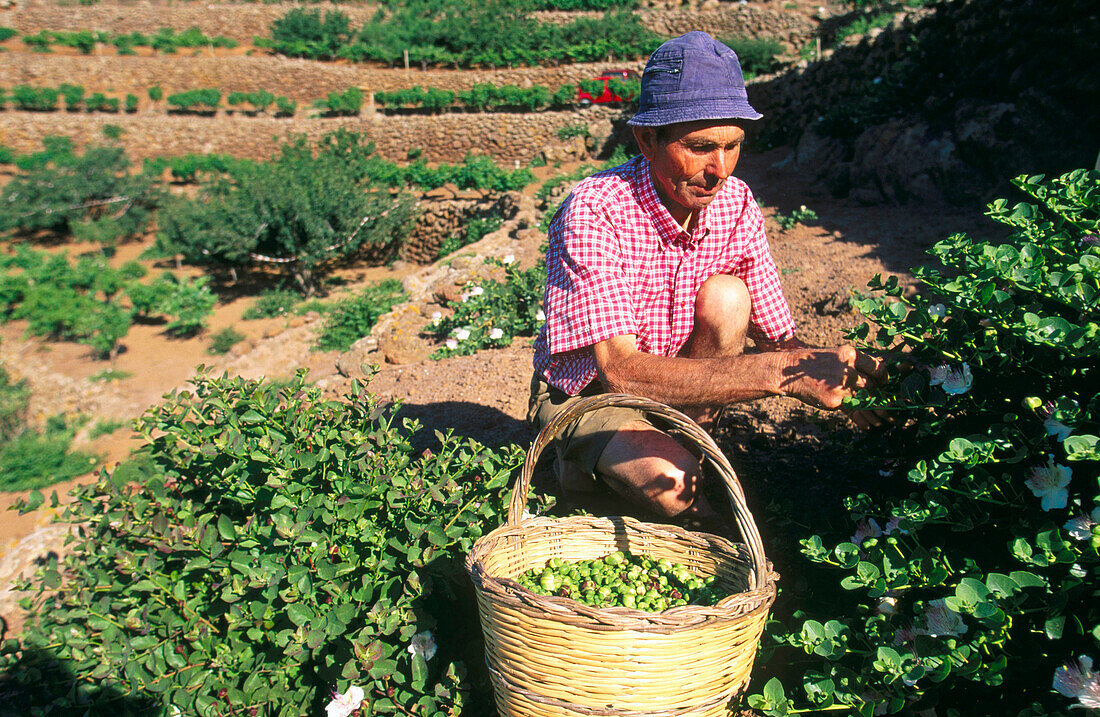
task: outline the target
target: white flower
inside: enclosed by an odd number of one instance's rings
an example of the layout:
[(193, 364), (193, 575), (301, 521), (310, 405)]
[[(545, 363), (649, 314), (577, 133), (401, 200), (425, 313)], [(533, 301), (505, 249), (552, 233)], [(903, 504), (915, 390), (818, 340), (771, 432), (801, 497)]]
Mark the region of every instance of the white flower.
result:
[(1094, 709), (1100, 708), (1100, 677), (1092, 671), (1093, 662), (1090, 656), (1084, 655), (1078, 657), (1076, 664), (1069, 662), (1055, 670), (1052, 688), (1064, 696), (1079, 699), (1079, 706)]
[(512, 254), (508, 254), (503, 257), (502, 264), (509, 265), (515, 262), (515, 256)]
[(503, 337), (503, 333), (502, 329), (498, 328), (492, 328), (489, 333), (489, 338), (492, 340), (498, 340)]
[(1079, 563), (1073, 563), (1070, 568), (1069, 572), (1072, 576), (1080, 579), (1086, 577), (1088, 573)]
[(878, 613), (885, 615), (893, 615), (897, 613), (897, 599), (892, 597), (881, 597), (876, 608)]
[(464, 328), (460, 328), (455, 330), (454, 334), (455, 338), (459, 341), (464, 341), (468, 339), (470, 335), (470, 331)]
[(537, 313), (536, 316), (536, 320), (539, 321), (544, 321), (546, 320), (546, 316), (543, 310), (540, 308)]
[(944, 599), (929, 600), (928, 607), (924, 614), (925, 627), (916, 629), (916, 634), (925, 634), (933, 637), (948, 636), (960, 636), (968, 632), (968, 627), (963, 621), (960, 615), (947, 607)]
[(1090, 515), (1081, 514), (1072, 518), (1063, 525), (1064, 529), (1066, 529), (1070, 536), (1077, 540), (1087, 540), (1091, 535), (1092, 527), (1100, 522), (1100, 507), (1096, 507)]
[(857, 522), (856, 531), (850, 539), (851, 542), (857, 545), (862, 545), (863, 541), (868, 538), (876, 538), (881, 537), (883, 533), (881, 528), (873, 518), (866, 518)]
[(934, 318), (943, 318), (946, 314), (946, 307), (942, 304), (934, 304), (928, 307), (928, 314)]
[(1031, 476), (1024, 482), (1035, 496), (1041, 498), (1041, 506), (1043, 510), (1048, 511), (1054, 508), (1065, 508), (1068, 501), (1068, 492), (1066, 488), (1070, 481), (1072, 472), (1070, 468), (1055, 463), (1052, 455), (1048, 455), (1048, 463), (1044, 466), (1038, 466), (1033, 469)]
[(1047, 434), (1055, 437), (1057, 441), (1062, 442), (1072, 433), (1073, 429), (1051, 417), (1044, 419), (1043, 425)]
[(473, 297), (481, 295), (484, 293), (484, 288), (481, 286), (474, 286), (469, 292), (469, 296)]
[(430, 631), (424, 631), (414, 635), (407, 649), (409, 653), (423, 657), (425, 661), (431, 660), (436, 652), (437, 648), (432, 635)]
[(967, 363), (963, 362), (960, 369), (953, 369), (949, 366), (945, 365), (938, 366), (931, 371), (930, 385), (940, 385), (945, 392), (952, 395), (963, 394), (970, 390), (973, 382), (971, 371)]
[(448, 338), (445, 343), (446, 348), (453, 350), (458, 349), (458, 340), (454, 338)]
[(333, 692), (333, 699), (326, 707), (326, 717), (349, 717), (353, 712), (359, 708), (365, 696), (364, 690), (360, 687), (352, 684), (344, 694)]
[(442, 313), (438, 311), (434, 311), (430, 317), (432, 326), (437, 325), (442, 321)]

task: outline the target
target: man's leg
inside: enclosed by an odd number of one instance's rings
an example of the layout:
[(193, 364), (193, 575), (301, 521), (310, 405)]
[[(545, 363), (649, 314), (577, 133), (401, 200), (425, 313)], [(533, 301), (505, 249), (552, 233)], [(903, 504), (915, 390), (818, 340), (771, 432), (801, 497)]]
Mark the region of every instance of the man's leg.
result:
[[(597, 464), (597, 469), (615, 490), (629, 499), (648, 506), (666, 516), (682, 515), (703, 518), (714, 516), (714, 511), (700, 491), (701, 467), (696, 456), (670, 436), (650, 425), (636, 421), (622, 426), (609, 441)], [(747, 289), (740, 279), (726, 275), (716, 275), (703, 283), (696, 300), (693, 332), (679, 355), (692, 358), (738, 355), (743, 352), (751, 306)], [(722, 407), (692, 407), (685, 413), (708, 429)]]

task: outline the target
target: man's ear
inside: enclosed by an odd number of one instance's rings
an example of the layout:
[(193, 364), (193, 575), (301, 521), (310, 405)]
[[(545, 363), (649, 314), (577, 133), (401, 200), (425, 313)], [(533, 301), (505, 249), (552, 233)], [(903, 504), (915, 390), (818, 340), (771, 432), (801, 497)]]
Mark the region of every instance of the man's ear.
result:
[(633, 134), (639, 150), (647, 160), (652, 161), (657, 141), (655, 128), (643, 126), (632, 126)]

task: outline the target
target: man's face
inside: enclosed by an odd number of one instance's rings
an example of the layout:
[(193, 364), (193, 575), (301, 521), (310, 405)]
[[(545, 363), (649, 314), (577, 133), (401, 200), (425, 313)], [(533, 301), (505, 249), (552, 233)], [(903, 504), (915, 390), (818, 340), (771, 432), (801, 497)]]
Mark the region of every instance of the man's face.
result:
[(704, 120), (666, 126), (660, 134), (655, 128), (637, 127), (634, 132), (642, 153), (650, 161), (653, 180), (659, 197), (675, 219), (683, 223), (691, 213), (706, 207), (715, 197), (727, 178), (732, 174), (738, 160), (741, 144), (745, 137), (744, 131), (729, 120)]

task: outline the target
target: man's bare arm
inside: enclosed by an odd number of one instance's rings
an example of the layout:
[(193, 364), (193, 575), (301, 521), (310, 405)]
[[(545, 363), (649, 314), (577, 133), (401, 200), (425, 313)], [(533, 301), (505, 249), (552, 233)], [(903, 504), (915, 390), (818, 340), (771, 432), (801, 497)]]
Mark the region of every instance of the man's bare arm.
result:
[(599, 378), (609, 390), (643, 396), (674, 406), (724, 405), (774, 395), (792, 396), (812, 405), (830, 409), (839, 407), (845, 398), (875, 379), (881, 367), (877, 360), (857, 352), (851, 345), (824, 349), (791, 345), (791, 348), (720, 358), (694, 358), (653, 356), (637, 350), (634, 335), (622, 335), (594, 344), (593, 352)]

